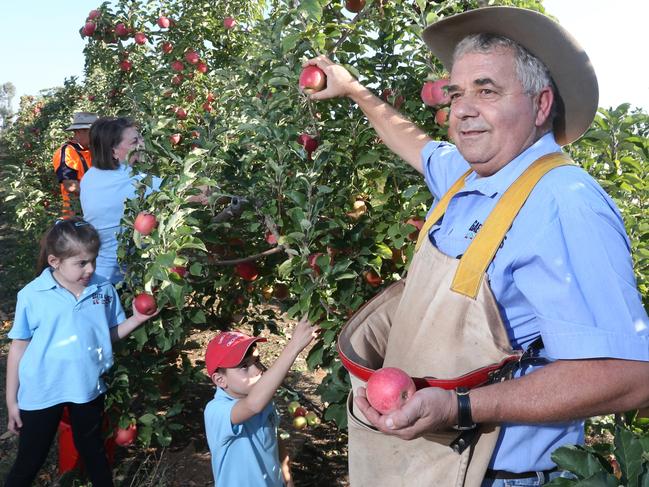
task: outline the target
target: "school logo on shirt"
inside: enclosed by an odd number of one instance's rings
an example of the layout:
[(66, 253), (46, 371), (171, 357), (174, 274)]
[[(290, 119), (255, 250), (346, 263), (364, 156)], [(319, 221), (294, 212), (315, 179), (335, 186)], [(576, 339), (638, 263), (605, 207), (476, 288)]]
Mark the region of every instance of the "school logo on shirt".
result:
[(93, 304), (97, 305), (98, 304), (110, 305), (113, 299), (113, 296), (107, 295), (104, 294), (98, 291), (99, 292), (95, 292), (92, 296), (92, 300)]

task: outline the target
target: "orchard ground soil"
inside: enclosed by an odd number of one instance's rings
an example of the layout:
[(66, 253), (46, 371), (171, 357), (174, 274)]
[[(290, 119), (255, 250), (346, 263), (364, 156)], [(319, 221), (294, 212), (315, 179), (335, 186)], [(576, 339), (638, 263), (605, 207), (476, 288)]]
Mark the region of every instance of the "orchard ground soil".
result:
[[(194, 384), (183, 392), (186, 406), (180, 420), (186, 429), (176, 435), (168, 448), (116, 447), (115, 486), (197, 487), (213, 486), (210, 458), (203, 426), (203, 408), (213, 396), (214, 390), (206, 377), (204, 382)], [(347, 475), (346, 435), (331, 422), (297, 431), (292, 427), (292, 419), (286, 409), (287, 404), (296, 397), (306, 409), (321, 414), (323, 406), (314, 391), (326, 373), (322, 371), (308, 371), (305, 362), (306, 350), (299, 357), (276, 398), (281, 421), (281, 434), (285, 437), (293, 460), (292, 467), (296, 487), (319, 487), (348, 486)], [(17, 263), (26, 254), (20, 231), (15, 225), (6, 205), (2, 203), (0, 210), (0, 403), (0, 481), (4, 484), (4, 479), (13, 462), (17, 448), (17, 437), (7, 432), (7, 418), (5, 402), (5, 384), (6, 362), (9, 342), (6, 336), (12, 324), (16, 292), (33, 277), (31, 266)], [(39, 474), (35, 486), (42, 487), (71, 485), (79, 487), (89, 485), (74, 474), (59, 478), (57, 467), (58, 452), (55, 443), (50, 451), (46, 464)], [(274, 336), (259, 346), (264, 364), (270, 364), (279, 354), (288, 340)], [(201, 346), (189, 352), (193, 361), (202, 360), (204, 348), (214, 331), (197, 331), (191, 338)], [(293, 324), (288, 321), (281, 323), (289, 335)], [(0, 191), (0, 201), (4, 200)], [(37, 245), (34, 241), (27, 245)]]

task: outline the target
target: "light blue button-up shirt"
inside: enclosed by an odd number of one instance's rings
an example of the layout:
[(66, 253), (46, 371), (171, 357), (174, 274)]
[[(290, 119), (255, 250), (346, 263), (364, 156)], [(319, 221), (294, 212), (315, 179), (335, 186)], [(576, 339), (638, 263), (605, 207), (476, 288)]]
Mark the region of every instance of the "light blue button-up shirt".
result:
[(84, 403), (90, 402), (105, 391), (106, 387), (101, 377), (113, 364), (112, 346), (109, 329), (124, 321), (125, 315), (115, 289), (109, 282), (95, 275), (77, 300), (71, 292), (59, 285), (53, 277), (51, 268), (47, 268), (18, 293), (14, 324), (7, 337), (13, 339), (30, 340), (19, 365), (18, 405), (22, 410), (40, 410), (63, 402)]
[[(120, 282), (124, 275), (117, 262), (118, 236), (122, 230), (120, 224), (124, 211), (125, 200), (136, 197), (136, 184), (147, 175), (134, 173), (131, 166), (122, 163), (118, 168), (111, 170), (105, 170), (91, 167), (81, 180), (80, 187), (80, 200), (84, 219), (93, 225), (98, 231), (101, 243), (96, 263), (96, 274), (105, 278), (114, 284)], [(157, 177), (153, 177), (152, 188), (147, 188), (147, 194), (159, 189), (162, 179)]]
[[(525, 349), (541, 333), (545, 346), (545, 355), (552, 360), (561, 359), (613, 358), (649, 361), (649, 320), (635, 283), (629, 243), (620, 214), (614, 203), (593, 178), (577, 166), (557, 168), (546, 174), (536, 186), (517, 217), (487, 270), (490, 286), (498, 303), (512, 346)], [(430, 228), (429, 239), (445, 254), (454, 257), (462, 255), (506, 189), (540, 156), (561, 150), (551, 134), (547, 134), (491, 177), (481, 177), (472, 172), (463, 188), (452, 199), (442, 220)], [(554, 466), (549, 454), (561, 445), (583, 442), (583, 421), (540, 425), (504, 425), (490, 468), (515, 472), (550, 469)], [(421, 151), (426, 183), (437, 202), (469, 167), (454, 145), (443, 142), (431, 142)], [(518, 374), (530, 373), (532, 367)]]
[(253, 416), (242, 424), (231, 424), (231, 412), (237, 400), (218, 387), (214, 398), (207, 404), (204, 414), (206, 433), (211, 456), (212, 469), (216, 485), (223, 486), (268, 487), (283, 487), (284, 483), (279, 461), (277, 430), (279, 420), (273, 402), (269, 403), (261, 413)]

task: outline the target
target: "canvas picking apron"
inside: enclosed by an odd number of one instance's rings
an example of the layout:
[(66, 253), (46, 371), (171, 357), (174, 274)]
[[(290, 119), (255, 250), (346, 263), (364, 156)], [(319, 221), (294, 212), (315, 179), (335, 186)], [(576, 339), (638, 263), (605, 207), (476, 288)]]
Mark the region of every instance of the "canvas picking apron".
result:
[(494, 371), (509, 361), (518, 359), (523, 352), (512, 350), (497, 304), (484, 275), (511, 224), (536, 183), (549, 170), (572, 162), (562, 153), (553, 153), (538, 159), (505, 192), (460, 260), (444, 255), (428, 239), (428, 229), (442, 217), (453, 195), (463, 187), (468, 171), (451, 188), (434, 209), (420, 233), (417, 249), (406, 279), (393, 284), (360, 308), (340, 332), (338, 348), (342, 362), (351, 373), (352, 390), (348, 398), (349, 474), (351, 487), (433, 487), (473, 487), (481, 484), (499, 435), (499, 426), (483, 423), (471, 442), (454, 449), (460, 431), (450, 430), (437, 432), (409, 441), (381, 433), (373, 427), (353, 404), (353, 394), (359, 386), (363, 386), (373, 370), (388, 366), (401, 368), (414, 378), (418, 387), (433, 386), (451, 389), (461, 386), (472, 387), (486, 383)]

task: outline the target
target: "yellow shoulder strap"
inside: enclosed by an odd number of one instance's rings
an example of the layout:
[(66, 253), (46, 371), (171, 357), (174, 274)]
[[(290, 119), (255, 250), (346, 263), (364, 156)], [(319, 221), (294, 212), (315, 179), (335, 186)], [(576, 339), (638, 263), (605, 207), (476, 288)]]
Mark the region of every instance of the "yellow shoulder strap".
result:
[(549, 171), (560, 166), (571, 164), (572, 160), (564, 153), (552, 153), (538, 159), (515, 181), (503, 195), (492, 211), (460, 260), (458, 267), (451, 286), (453, 291), (475, 299), (477, 295), (483, 276), (516, 216), (539, 180)]

